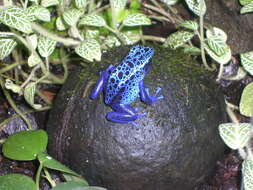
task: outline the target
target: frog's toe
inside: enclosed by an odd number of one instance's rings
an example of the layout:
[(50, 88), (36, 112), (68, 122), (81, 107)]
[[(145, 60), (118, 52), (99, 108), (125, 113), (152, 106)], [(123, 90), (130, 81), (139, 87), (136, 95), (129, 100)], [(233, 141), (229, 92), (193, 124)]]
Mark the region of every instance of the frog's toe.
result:
[(145, 90), (147, 94), (148, 96), (150, 91), (149, 88), (145, 88)]
[(158, 100), (165, 98), (164, 97), (162, 94), (161, 96), (157, 97)]
[(161, 91), (161, 88), (159, 86), (156, 90), (155, 96), (156, 95)]

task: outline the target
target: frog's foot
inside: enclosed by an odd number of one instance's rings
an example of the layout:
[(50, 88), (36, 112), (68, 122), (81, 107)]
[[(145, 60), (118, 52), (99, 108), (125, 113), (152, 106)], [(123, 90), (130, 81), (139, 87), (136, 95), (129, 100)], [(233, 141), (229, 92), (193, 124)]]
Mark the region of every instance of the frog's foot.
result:
[(156, 91), (154, 96), (151, 96), (149, 92), (151, 91), (147, 88), (145, 88), (145, 90), (140, 91), (142, 92), (141, 96), (141, 100), (145, 103), (150, 105), (161, 99), (165, 98), (164, 97), (163, 95), (158, 96), (159, 92), (160, 94), (161, 89), (159, 86)]
[(129, 123), (135, 126), (137, 125), (134, 121), (137, 119), (142, 117), (146, 115), (146, 113), (138, 114), (133, 114), (133, 115), (128, 113), (114, 112), (109, 112), (106, 117), (109, 121), (115, 122), (118, 123), (122, 123), (126, 124)]

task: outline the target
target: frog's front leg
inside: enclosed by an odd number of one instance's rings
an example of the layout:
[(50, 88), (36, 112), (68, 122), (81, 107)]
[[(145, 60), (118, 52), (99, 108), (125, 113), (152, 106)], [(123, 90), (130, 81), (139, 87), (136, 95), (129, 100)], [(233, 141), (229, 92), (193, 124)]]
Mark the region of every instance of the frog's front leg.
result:
[(160, 99), (161, 99), (165, 98), (161, 95), (162, 96), (158, 96), (156, 95), (160, 92), (161, 88), (157, 88), (157, 90), (155, 94), (155, 96), (150, 96), (149, 93), (148, 89), (146, 89), (144, 85), (144, 81), (142, 81), (144, 80), (140, 81), (139, 85), (140, 93), (140, 97), (143, 102), (150, 105), (154, 103)]
[(101, 72), (100, 71), (100, 75), (99, 79), (96, 84), (91, 93), (90, 98), (93, 99), (97, 98), (97, 97), (102, 90), (103, 90), (104, 86), (105, 85), (107, 80), (108, 80), (110, 73), (114, 68), (113, 64), (112, 66), (111, 64), (105, 71)]
[(119, 104), (114, 104), (111, 106), (114, 111), (113, 112), (109, 112), (106, 117), (109, 120), (113, 122), (120, 123), (131, 123), (135, 125), (134, 121), (137, 119), (146, 115), (146, 113), (140, 114), (137, 113), (136, 110), (129, 105)]

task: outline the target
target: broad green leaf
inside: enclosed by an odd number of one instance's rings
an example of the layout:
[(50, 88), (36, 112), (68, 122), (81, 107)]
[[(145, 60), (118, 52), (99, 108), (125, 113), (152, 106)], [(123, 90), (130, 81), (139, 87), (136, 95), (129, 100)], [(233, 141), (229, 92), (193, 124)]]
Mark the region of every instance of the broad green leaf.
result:
[(35, 54), (32, 53), (28, 58), (28, 66), (31, 67), (32, 67), (40, 63), (41, 63), (41, 59)]
[(185, 0), (185, 1), (187, 4), (189, 8), (192, 12), (198, 16), (203, 15), (205, 14), (206, 10), (206, 5), (204, 0)]
[(246, 5), (252, 2), (253, 2), (253, 0), (239, 0), (239, 1), (241, 5)]
[(253, 160), (249, 159), (247, 159), (243, 161), (242, 166), (243, 181), (245, 190), (252, 190), (253, 188), (253, 179), (252, 181), (253, 177)]
[(177, 0), (161, 0), (162, 2), (169, 6), (174, 5), (179, 1)]
[(239, 124), (233, 123), (225, 123), (219, 125), (219, 133), (223, 140), (226, 144), (228, 146), (232, 149), (236, 149), (245, 147), (249, 141), (252, 128), (251, 124), (249, 123), (237, 123)]
[(63, 17), (57, 17), (56, 22), (56, 26), (59, 31), (62, 31), (67, 29), (67, 27), (62, 18)]
[(71, 181), (63, 183), (57, 185), (53, 188), (50, 190), (106, 190), (105, 188), (92, 186), (88, 186), (88, 187), (83, 185), (82, 183)]
[(25, 10), (19, 7), (13, 6), (6, 9), (0, 11), (0, 22), (12, 28), (14, 28), (20, 31), (28, 34), (32, 32), (32, 30), (31, 23), (30, 23), (28, 15), (27, 15)]
[(250, 3), (242, 7), (240, 11), (241, 14), (252, 12), (253, 12), (253, 2)]
[(193, 55), (200, 55), (201, 54), (201, 50), (197, 47), (188, 45), (185, 45), (184, 50), (185, 53)]
[(6, 89), (8, 89), (15, 93), (20, 93), (21, 91), (21, 87), (20, 86), (13, 83), (14, 82), (9, 79), (6, 79), (5, 84)]
[(9, 39), (5, 38), (4, 39), (0, 39), (0, 60), (2, 60), (6, 57), (10, 55), (10, 54), (17, 44), (13, 39)]
[(56, 45), (56, 41), (50, 39), (45, 37), (40, 37), (38, 41), (38, 50), (41, 56), (44, 57), (48, 57), (52, 54), (54, 50)]
[(75, 4), (78, 9), (84, 9), (85, 8), (87, 4), (87, 0), (75, 0)]
[(101, 51), (100, 44), (94, 39), (86, 39), (88, 40), (84, 40), (79, 46), (75, 48), (75, 52), (80, 56), (87, 60), (92, 62), (95, 58), (96, 61), (100, 61), (101, 59)]
[(209, 48), (218, 56), (220, 57), (221, 56), (226, 53), (226, 50), (227, 46), (225, 42), (219, 37), (218, 36), (214, 36), (212, 37), (207, 39), (207, 43)]
[(211, 27), (213, 28), (207, 30), (206, 33), (207, 38), (211, 38), (215, 37), (216, 38), (221, 38), (219, 39), (225, 42), (227, 41), (227, 35), (224, 31), (219, 28), (215, 27)]
[(165, 48), (166, 47), (169, 47), (173, 49), (175, 49), (183, 45), (187, 42), (192, 39), (195, 34), (193, 32), (185, 31), (178, 31), (174, 33), (169, 36), (164, 43)]
[(253, 77), (253, 51), (249, 52), (241, 54), (240, 53), (241, 63), (242, 65), (245, 70), (251, 74), (249, 75), (252, 75)]
[(89, 186), (88, 182), (83, 178), (81, 176), (77, 176), (66, 173), (62, 173), (63, 176), (65, 180), (65, 181), (69, 182), (67, 181), (72, 181), (76, 182), (81, 183), (85, 186)]
[(0, 189), (3, 190), (36, 190), (36, 185), (34, 181), (29, 177), (21, 174), (6, 174), (8, 175), (0, 176)]
[(36, 88), (36, 84), (35, 82), (31, 82), (27, 85), (26, 86), (24, 90), (24, 97), (28, 104), (30, 104), (33, 108), (38, 109), (39, 109), (43, 106), (39, 104), (34, 104), (34, 99)]
[(134, 26), (147, 25), (151, 25), (151, 20), (145, 15), (141, 13), (132, 13), (134, 14), (129, 14), (123, 21), (123, 25), (128, 26)]
[(81, 176), (75, 172), (62, 164), (56, 160), (52, 158), (52, 157), (45, 153), (42, 152), (38, 154), (38, 159), (39, 161), (43, 166), (44, 167), (59, 171), (73, 175), (77, 176)]
[(140, 0), (132, 0), (130, 3), (129, 7), (131, 8), (129, 9), (135, 10), (139, 10), (141, 6), (141, 4)]
[(228, 63), (231, 59), (232, 54), (231, 51), (230, 47), (227, 44), (224, 48), (224, 54), (220, 55), (222, 56), (217, 56), (217, 54), (211, 49), (210, 48), (208, 45), (204, 44), (204, 47), (209, 56), (213, 59), (220, 64), (224, 64)]
[(197, 22), (189, 20), (187, 20), (183, 22), (178, 25), (187, 29), (195, 31), (198, 30), (198, 26), (199, 27)]
[(253, 82), (252, 82), (248, 84), (243, 90), (241, 97), (240, 103), (239, 105), (240, 113), (245, 116), (249, 117), (253, 116)]
[(80, 17), (83, 13), (81, 10), (75, 9), (70, 9), (66, 11), (63, 14), (63, 18), (66, 23), (71, 26), (77, 25), (76, 24)]
[(3, 149), (2, 150), (5, 157), (15, 160), (32, 160), (36, 159), (38, 153), (46, 151), (45, 150), (48, 142), (48, 138), (47, 133), (43, 130), (32, 130), (28, 131), (22, 131), (14, 134), (8, 137), (8, 138), (3, 145)]
[(41, 0), (41, 4), (43, 7), (47, 7), (54, 6), (59, 4), (59, 0)]
[(33, 21), (37, 19), (42, 21), (49, 22), (50, 20), (50, 13), (48, 9), (42, 6), (31, 6), (26, 9), (25, 9), (29, 18), (30, 21)]
[(106, 23), (103, 17), (99, 15), (93, 14), (95, 15), (86, 15), (80, 20), (79, 25), (85, 25), (92, 26), (101, 27), (106, 25)]
[(104, 42), (104, 44), (110, 48), (115, 47), (116, 45), (116, 47), (121, 45), (121, 43), (116, 36), (112, 35), (108, 35), (110, 36), (107, 36)]

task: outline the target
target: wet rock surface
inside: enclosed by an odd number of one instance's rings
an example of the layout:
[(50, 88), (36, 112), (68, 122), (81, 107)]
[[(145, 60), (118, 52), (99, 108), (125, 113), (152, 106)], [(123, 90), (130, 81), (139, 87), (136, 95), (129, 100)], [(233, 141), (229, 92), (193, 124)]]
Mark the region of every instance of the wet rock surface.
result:
[(224, 145), (218, 134), (218, 125), (225, 121), (225, 112), (223, 108), (223, 97), (217, 87), (199, 66), (186, 55), (179, 51), (173, 51), (159, 47), (155, 47), (156, 52), (153, 61), (153, 69), (145, 79), (146, 86), (154, 93), (157, 87), (161, 87), (164, 99), (151, 106), (147, 106), (138, 100), (132, 106), (139, 108), (139, 112), (148, 112), (147, 116), (137, 120), (137, 127), (126, 124), (118, 124), (107, 121), (105, 116), (111, 109), (103, 103), (102, 97), (92, 101), (88, 98), (90, 91), (97, 79), (98, 73), (109, 65), (121, 60), (129, 50), (129, 48), (117, 48), (105, 54), (101, 62), (93, 65), (87, 65), (87, 68), (77, 69), (69, 78), (57, 96), (54, 108), (51, 113), (47, 127), (49, 134), (49, 153), (53, 156), (84, 176), (92, 185), (98, 185), (106, 187), (110, 190), (163, 190), (178, 189), (191, 190), (205, 179), (212, 171), (218, 158), (223, 155)]

